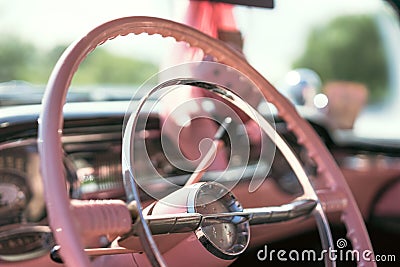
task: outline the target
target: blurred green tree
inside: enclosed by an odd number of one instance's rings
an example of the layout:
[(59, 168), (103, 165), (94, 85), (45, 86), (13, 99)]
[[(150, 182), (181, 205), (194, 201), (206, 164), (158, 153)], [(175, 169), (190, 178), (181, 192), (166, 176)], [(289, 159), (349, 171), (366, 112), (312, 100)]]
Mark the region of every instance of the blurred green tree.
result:
[(360, 82), (366, 85), (369, 91), (369, 102), (377, 102), (383, 99), (388, 90), (387, 85), (388, 74), (386, 61), (383, 46), (376, 22), (372, 16), (366, 15), (359, 15), (355, 16), (345, 16), (337, 18), (324, 26), (316, 28), (309, 35), (304, 53), (293, 63), (293, 68), (309, 68), (315, 70), (320, 76), (323, 83), (335, 80)]
[(12, 35), (3, 35), (0, 40), (0, 82), (5, 82), (7, 81), (20, 79), (20, 77), (23, 77), (31, 61), (34, 57), (36, 53), (36, 50), (34, 46), (28, 43), (23, 41), (17, 37)]
[[(60, 56), (67, 47), (66, 45), (58, 45), (48, 51), (43, 51), (38, 49), (30, 43), (23, 41), (15, 36), (3, 36), (0, 40), (0, 82), (4, 82), (12, 80), (23, 80), (35, 84), (46, 84), (52, 70)], [(74, 78), (74, 85), (103, 84), (137, 84), (143, 82), (158, 71), (158, 66), (152, 63), (133, 58), (114, 54), (105, 49), (100, 47), (93, 51), (84, 61), (79, 68)]]
[(98, 48), (89, 55), (81, 65), (74, 79), (74, 84), (78, 85), (87, 84), (140, 84), (150, 77), (152, 75), (158, 72), (158, 67), (154, 64), (149, 62), (143, 61), (129, 57), (114, 54), (103, 48)]

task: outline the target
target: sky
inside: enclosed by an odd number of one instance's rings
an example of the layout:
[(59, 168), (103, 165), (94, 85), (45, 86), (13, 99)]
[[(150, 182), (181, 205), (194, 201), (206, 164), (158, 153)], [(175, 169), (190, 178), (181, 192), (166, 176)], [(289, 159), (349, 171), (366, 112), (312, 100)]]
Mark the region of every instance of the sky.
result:
[[(49, 49), (58, 44), (68, 44), (102, 22), (123, 16), (142, 15), (156, 16), (181, 21), (188, 2), (187, 0), (156, 0), (152, 1), (124, 0), (101, 1), (95, 0), (70, 0), (66, 1), (54, 0), (0, 0), (0, 36), (11, 33), (19, 35), (34, 43), (38, 48)], [(304, 47), (305, 41), (311, 26), (324, 24), (333, 17), (341, 14), (352, 13), (355, 8), (359, 12), (368, 12), (381, 4), (375, 0), (317, 0), (318, 7), (315, 6), (315, 1), (309, 0), (275, 0), (276, 8), (272, 10), (242, 7), (236, 10), (237, 22), (242, 29), (245, 40), (245, 51), (249, 60), (259, 71), (272, 80), (282, 79), (282, 73), (290, 71), (290, 62), (299, 55)], [(107, 44), (106, 48), (118, 53), (150, 60), (154, 62), (160, 59), (167, 51), (168, 45), (161, 44), (156, 38), (139, 37), (139, 40), (132, 40), (128, 42), (117, 40), (111, 44)]]

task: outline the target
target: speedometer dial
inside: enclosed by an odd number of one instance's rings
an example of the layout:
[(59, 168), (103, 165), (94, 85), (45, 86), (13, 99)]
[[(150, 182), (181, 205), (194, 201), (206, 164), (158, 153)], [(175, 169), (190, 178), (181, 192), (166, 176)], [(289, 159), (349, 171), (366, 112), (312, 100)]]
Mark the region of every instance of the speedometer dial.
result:
[(26, 202), (26, 198), (25, 194), (19, 187), (14, 184), (5, 183), (1, 183), (0, 186), (0, 207), (8, 206), (11, 207), (21, 207), (25, 206)]
[(19, 222), (23, 211), (29, 201), (30, 197), (30, 193), (24, 181), (24, 177), (14, 171), (0, 170), (0, 224), (2, 225), (6, 224)]

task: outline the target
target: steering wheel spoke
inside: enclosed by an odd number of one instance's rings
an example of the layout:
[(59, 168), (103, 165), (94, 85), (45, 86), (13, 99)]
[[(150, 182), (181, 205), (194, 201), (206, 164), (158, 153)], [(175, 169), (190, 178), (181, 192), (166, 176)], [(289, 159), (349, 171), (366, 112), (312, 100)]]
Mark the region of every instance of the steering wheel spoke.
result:
[(301, 217), (310, 215), (317, 204), (316, 200), (299, 200), (279, 206), (275, 206), (256, 208), (245, 209), (242, 211), (210, 214), (190, 213), (151, 215), (145, 216), (145, 219), (151, 230), (152, 234), (166, 234), (188, 232), (192, 232), (196, 230), (201, 226), (205, 226), (215, 224), (227, 223), (234, 224), (239, 224), (248, 221), (250, 225), (256, 225), (274, 223), (292, 220)]

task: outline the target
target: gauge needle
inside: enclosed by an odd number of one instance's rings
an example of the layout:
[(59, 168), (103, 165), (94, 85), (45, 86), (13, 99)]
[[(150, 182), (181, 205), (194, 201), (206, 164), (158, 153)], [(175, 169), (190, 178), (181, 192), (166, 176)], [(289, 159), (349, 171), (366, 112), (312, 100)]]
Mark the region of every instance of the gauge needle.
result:
[(224, 134), (227, 128), (233, 120), (229, 117), (226, 117), (221, 125), (217, 130), (214, 136), (212, 145), (201, 161), (196, 169), (192, 174), (188, 180), (185, 185), (186, 186), (199, 182), (201, 178), (205, 172), (207, 168), (212, 162), (213, 161), (216, 154), (223, 146), (224, 145), (222, 141), (220, 140)]

